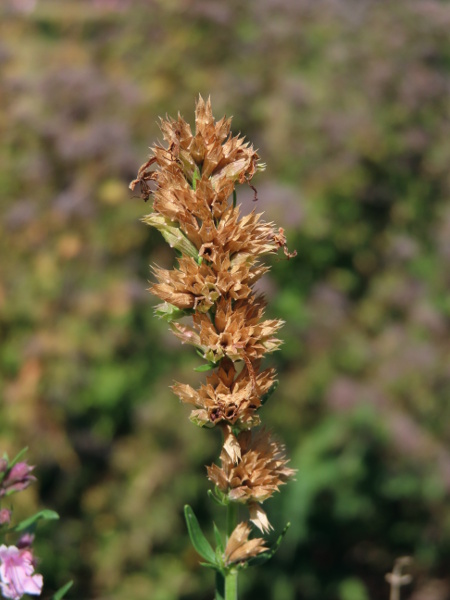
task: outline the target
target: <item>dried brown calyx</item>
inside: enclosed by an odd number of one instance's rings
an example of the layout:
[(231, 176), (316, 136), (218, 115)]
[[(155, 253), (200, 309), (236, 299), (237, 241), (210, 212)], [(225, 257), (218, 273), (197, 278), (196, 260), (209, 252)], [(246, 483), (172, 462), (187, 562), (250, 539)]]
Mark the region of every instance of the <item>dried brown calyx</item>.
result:
[(254, 434), (249, 431), (242, 431), (237, 438), (241, 455), (237, 463), (224, 447), (220, 456), (221, 468), (214, 464), (207, 468), (208, 478), (232, 501), (243, 503), (248, 505), (252, 522), (264, 532), (271, 528), (265, 513), (259, 504), (272, 496), (285, 483), (295, 474), (295, 470), (287, 467), (288, 460), (285, 455), (285, 447), (275, 440), (270, 433), (263, 429)]
[(224, 552), (225, 564), (228, 565), (244, 562), (250, 558), (257, 556), (259, 554), (268, 550), (268, 548), (264, 546), (264, 540), (261, 538), (257, 538), (249, 539), (251, 529), (247, 522), (240, 522), (233, 531), (230, 536)]
[[(276, 383), (274, 369), (267, 369), (256, 374), (256, 386), (254, 386), (252, 376), (246, 365), (237, 375), (235, 364), (229, 359), (225, 358), (221, 362), (217, 371), (207, 377), (206, 382), (197, 390), (193, 389), (190, 385), (178, 383), (172, 388), (182, 402), (194, 405), (195, 409), (191, 412), (191, 420), (200, 425), (212, 426), (226, 422), (241, 429), (248, 429), (260, 423), (260, 419), (256, 412), (261, 407), (261, 398), (268, 394)], [(253, 367), (259, 367), (256, 362)]]

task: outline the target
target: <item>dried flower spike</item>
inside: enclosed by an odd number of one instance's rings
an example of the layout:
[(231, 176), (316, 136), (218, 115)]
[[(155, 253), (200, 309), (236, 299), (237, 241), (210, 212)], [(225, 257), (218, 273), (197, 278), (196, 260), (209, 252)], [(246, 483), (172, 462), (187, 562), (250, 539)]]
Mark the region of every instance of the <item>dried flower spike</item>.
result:
[[(273, 368), (261, 370), (262, 358), (281, 347), (277, 333), (283, 324), (281, 320), (264, 318), (265, 300), (255, 292), (254, 285), (269, 269), (261, 263), (262, 258), (283, 248), (287, 257), (294, 256), (287, 251), (284, 231), (267, 222), (253, 210), (245, 216), (236, 204), (236, 184), (248, 184), (257, 193), (251, 182), (256, 172), (264, 169), (256, 150), (240, 136), (231, 136), (231, 119), (214, 120), (209, 99), (206, 103), (200, 95), (196, 107), (194, 133), (183, 118), (161, 120), (161, 129), (166, 145), (157, 144), (151, 149), (152, 155), (141, 167), (129, 187), (134, 190), (139, 184), (142, 197), (146, 200), (152, 197), (152, 212), (142, 220), (158, 230), (177, 254), (177, 264), (173, 269), (152, 268), (156, 281), (149, 290), (164, 302), (156, 308), (157, 315), (168, 321), (173, 332), (183, 343), (193, 345), (206, 362), (203, 368), (214, 370), (197, 389), (182, 383), (175, 383), (173, 390), (183, 403), (192, 405), (191, 420), (199, 426), (217, 427), (224, 433), (220, 467), (213, 465), (207, 468), (209, 478), (215, 485), (219, 501), (228, 506), (227, 543), (214, 553), (201, 532), (190, 508), (188, 526), (195, 549), (224, 577), (227, 598), (238, 598), (235, 586), (236, 566), (267, 550), (263, 538), (249, 539), (250, 527), (246, 522), (238, 523), (237, 507), (247, 505), (252, 523), (266, 533), (271, 526), (261, 504), (295, 473), (288, 466), (283, 447), (264, 429), (256, 433), (249, 431), (260, 424), (259, 410), (276, 386), (276, 376)], [(184, 317), (191, 317), (191, 323), (179, 322)]]

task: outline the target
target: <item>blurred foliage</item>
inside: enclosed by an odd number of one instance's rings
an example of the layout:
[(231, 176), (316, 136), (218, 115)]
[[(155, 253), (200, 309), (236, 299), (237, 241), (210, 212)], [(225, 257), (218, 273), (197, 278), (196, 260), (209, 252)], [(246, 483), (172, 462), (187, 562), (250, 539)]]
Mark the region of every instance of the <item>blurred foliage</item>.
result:
[[(174, 379), (194, 384), (203, 377), (193, 372), (197, 357), (181, 347), (154, 316), (146, 291), (150, 263), (171, 264), (173, 258), (159, 238), (138, 221), (149, 209), (126, 188), (158, 134), (157, 115), (182, 113), (191, 121), (196, 94), (211, 95), (216, 116), (235, 114), (233, 129), (244, 133), (258, 148), (269, 169), (257, 182), (260, 210), (287, 229), (290, 245), (300, 253), (295, 260), (274, 259), (272, 272), (263, 283), (271, 314), (285, 319), (284, 347), (272, 360), (280, 371), (280, 386), (262, 416), (287, 443), (299, 476), (267, 508), (280, 530), (288, 519), (293, 524), (277, 556), (261, 570), (242, 575), (242, 597), (284, 600), (360, 600), (388, 598), (385, 574), (399, 555), (414, 556), (414, 584), (405, 593), (414, 600), (446, 600), (450, 595), (450, 448), (450, 295), (450, 175), (450, 5), (436, 0), (248, 0), (5, 0), (0, 9), (0, 207), (1, 213), (0, 262), (0, 447), (12, 454), (27, 444), (40, 481), (39, 493), (25, 491), (22, 510), (46, 505), (58, 511), (63, 519), (40, 538), (38, 549), (49, 594), (73, 576), (76, 582), (68, 597), (141, 600), (209, 599), (214, 584), (189, 546), (182, 517), (182, 505), (190, 502), (206, 527), (216, 515), (208, 499), (204, 466), (216, 458), (221, 440), (191, 425), (169, 388)], [(243, 187), (239, 198), (250, 211), (253, 192)]]

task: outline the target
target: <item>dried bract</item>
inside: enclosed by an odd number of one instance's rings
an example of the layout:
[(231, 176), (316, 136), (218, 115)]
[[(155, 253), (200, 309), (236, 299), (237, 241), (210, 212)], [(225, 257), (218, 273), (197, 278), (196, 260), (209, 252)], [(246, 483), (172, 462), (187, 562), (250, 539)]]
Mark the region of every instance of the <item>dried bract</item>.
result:
[(233, 531), (230, 536), (224, 552), (225, 563), (227, 566), (241, 562), (243, 562), (269, 549), (264, 546), (264, 540), (260, 538), (249, 539), (251, 529), (247, 522), (241, 522)]
[(251, 519), (255, 525), (264, 531), (270, 528), (264, 512), (258, 504), (272, 496), (274, 492), (279, 491), (279, 487), (295, 474), (295, 470), (287, 467), (288, 459), (286, 459), (284, 446), (275, 440), (266, 430), (262, 429), (255, 434), (249, 431), (240, 432), (237, 439), (241, 450), (241, 457), (237, 464), (233, 461), (227, 452), (223, 450), (220, 456), (222, 466), (213, 465), (207, 468), (209, 478), (230, 500), (248, 504), (250, 509)]

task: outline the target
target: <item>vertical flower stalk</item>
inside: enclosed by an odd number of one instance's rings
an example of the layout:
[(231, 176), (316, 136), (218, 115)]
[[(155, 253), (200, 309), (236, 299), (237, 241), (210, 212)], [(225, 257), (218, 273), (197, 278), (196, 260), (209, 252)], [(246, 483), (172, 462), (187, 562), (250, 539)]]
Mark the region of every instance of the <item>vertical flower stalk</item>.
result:
[[(284, 448), (260, 423), (259, 409), (277, 386), (274, 368), (261, 368), (263, 356), (278, 349), (282, 342), (276, 337), (283, 321), (264, 318), (265, 299), (254, 290), (255, 282), (270, 269), (262, 263), (262, 258), (283, 248), (287, 257), (294, 256), (288, 252), (283, 230), (264, 220), (255, 210), (244, 216), (236, 201), (236, 184), (248, 184), (256, 192), (250, 182), (256, 173), (264, 169), (255, 150), (239, 136), (230, 134), (231, 119), (214, 120), (210, 102), (199, 97), (196, 107), (194, 133), (183, 118), (161, 120), (161, 129), (166, 144), (153, 146), (151, 157), (140, 169), (130, 188), (139, 187), (145, 201), (152, 197), (152, 212), (142, 220), (159, 231), (177, 254), (177, 265), (171, 270), (153, 267), (155, 282), (149, 290), (164, 302), (156, 307), (156, 314), (170, 323), (173, 333), (184, 343), (193, 345), (205, 362), (197, 370), (211, 372), (197, 390), (185, 383), (175, 383), (173, 390), (183, 403), (192, 405), (191, 421), (199, 426), (220, 429), (224, 437), (219, 463), (207, 467), (207, 476), (214, 485), (212, 497), (227, 509), (227, 528), (225, 539), (215, 530), (217, 547), (214, 551), (202, 533), (190, 507), (185, 508), (188, 529), (195, 548), (218, 573), (216, 599), (236, 600), (237, 596), (237, 572), (244, 566), (269, 558), (277, 548), (268, 549), (264, 538), (250, 538), (251, 528), (249, 521), (265, 535), (272, 529), (262, 504), (295, 473), (288, 466)], [(248, 516), (242, 520), (240, 516), (244, 511)], [(187, 325), (184, 317), (191, 317)]]

